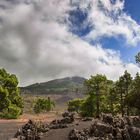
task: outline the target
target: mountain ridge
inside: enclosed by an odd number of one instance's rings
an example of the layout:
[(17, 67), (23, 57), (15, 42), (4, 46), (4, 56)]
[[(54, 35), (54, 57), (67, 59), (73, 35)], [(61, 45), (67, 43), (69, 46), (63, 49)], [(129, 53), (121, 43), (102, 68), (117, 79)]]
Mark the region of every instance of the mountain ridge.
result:
[(81, 92), (83, 88), (83, 84), (86, 79), (82, 77), (78, 76), (74, 76), (72, 77), (67, 77), (51, 80), (46, 82), (38, 83), (33, 84), (25, 87), (20, 87), (22, 93), (28, 92), (31, 93), (42, 94), (46, 94), (52, 92), (56, 93), (59, 92), (57, 93), (72, 92), (79, 92), (80, 89), (80, 93)]

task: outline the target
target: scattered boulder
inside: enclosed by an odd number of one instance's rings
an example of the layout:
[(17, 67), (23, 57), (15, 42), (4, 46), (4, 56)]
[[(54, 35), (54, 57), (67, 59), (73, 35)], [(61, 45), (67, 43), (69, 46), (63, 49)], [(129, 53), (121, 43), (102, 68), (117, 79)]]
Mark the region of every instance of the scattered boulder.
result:
[(104, 140), (140, 140), (140, 128), (138, 127), (134, 127), (134, 123), (136, 126), (135, 122), (140, 123), (138, 119), (138, 117), (133, 118), (126, 116), (122, 118), (118, 117), (112, 117), (111, 115), (105, 114), (101, 117), (101, 120), (99, 120), (93, 121), (95, 122), (91, 124), (90, 128), (86, 129), (86, 134), (84, 130), (79, 131), (74, 129), (74, 130), (71, 131), (69, 135), (69, 140)]
[(102, 121), (105, 123), (109, 124), (113, 124), (113, 116), (110, 114), (105, 114), (103, 113), (101, 117)]
[(129, 127), (128, 130), (128, 132), (130, 136), (131, 140), (140, 140), (140, 128), (134, 127)]
[(131, 117), (127, 116), (124, 116), (123, 119), (125, 125), (130, 125), (128, 126), (133, 125), (133, 122), (131, 121), (133, 121)]
[(53, 120), (50, 124), (49, 128), (51, 129), (55, 129), (64, 128), (68, 127), (66, 123), (65, 123), (61, 120)]
[(113, 130), (112, 126), (111, 126), (107, 124), (95, 122), (94, 125), (93, 123), (89, 129), (89, 136), (92, 137), (105, 137), (110, 135), (111, 133), (112, 135)]
[(14, 137), (15, 138), (19, 139), (20, 140), (40, 140), (43, 134), (47, 132), (51, 129), (60, 129), (68, 127), (68, 125), (66, 124), (72, 123), (74, 120), (74, 114), (72, 113), (66, 112), (62, 114), (62, 116), (63, 118), (58, 120), (54, 120), (49, 124), (45, 124), (41, 122), (35, 122), (31, 120), (29, 120), (26, 124), (22, 126), (22, 128), (17, 131)]
[(19, 139), (22, 140), (40, 140), (41, 138), (41, 133), (45, 133), (45, 132), (49, 131), (48, 125), (46, 125), (40, 122), (35, 122), (31, 120), (29, 120), (23, 127), (22, 125), (22, 129), (19, 129), (15, 135), (14, 137)]
[[(51, 129), (63, 129), (68, 127), (71, 129), (67, 129), (70, 131), (68, 137), (69, 140), (140, 140), (140, 117), (134, 116), (135, 117), (124, 116), (123, 118), (121, 117), (113, 117), (112, 115), (108, 114), (103, 114), (100, 119), (87, 118), (83, 118), (82, 121), (76, 120), (74, 124), (74, 114), (72, 113), (66, 112), (62, 114), (62, 119), (53, 120), (50, 124), (48, 124), (40, 122), (35, 122), (31, 120), (30, 120), (24, 125), (23, 125), (21, 129), (19, 129), (15, 135), (15, 139), (16, 138), (19, 140), (40, 140), (44, 135), (47, 132)], [(78, 130), (78, 126), (82, 123), (84, 124), (83, 120), (84, 121), (92, 121), (87, 123), (89, 123), (88, 128), (86, 128)]]
[(74, 114), (69, 112), (66, 112), (62, 114), (63, 118), (58, 120), (53, 120), (50, 124), (49, 128), (52, 129), (54, 129), (65, 128), (69, 126), (67, 125), (74, 122)]
[(127, 129), (124, 129), (122, 132), (122, 136), (124, 140), (131, 140), (131, 138)]
[(63, 116), (62, 122), (63, 121), (66, 123), (70, 123), (74, 122), (74, 113), (69, 112), (65, 112), (61, 115)]
[(89, 134), (89, 130), (88, 129), (84, 129), (81, 131), (79, 131), (75, 129), (73, 129), (69, 134), (69, 140), (88, 140)]
[(140, 127), (140, 116), (133, 116), (135, 117), (130, 117), (132, 122), (133, 126)]

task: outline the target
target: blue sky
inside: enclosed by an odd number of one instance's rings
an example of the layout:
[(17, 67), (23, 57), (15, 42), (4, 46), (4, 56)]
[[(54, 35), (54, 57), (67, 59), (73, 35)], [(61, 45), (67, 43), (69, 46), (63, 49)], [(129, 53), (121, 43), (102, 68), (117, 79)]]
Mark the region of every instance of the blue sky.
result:
[[(112, 50), (119, 51), (120, 53), (120, 58), (125, 62), (131, 62), (135, 63), (135, 56), (140, 50), (140, 45), (139, 41), (135, 46), (126, 43), (124, 38), (122, 36), (118, 36), (116, 37), (101, 37), (101, 38), (96, 40), (90, 41), (92, 45), (96, 44), (97, 43), (101, 44), (103, 48), (110, 49), (114, 49)], [(85, 25), (83, 29), (83, 26), (82, 26), (86, 19), (87, 19), (88, 13), (87, 11), (82, 11), (79, 7), (74, 10), (70, 12), (70, 18), (71, 16), (70, 22), (71, 20), (72, 24), (70, 27), (70, 29), (72, 32), (80, 37), (86, 36), (90, 31), (90, 30), (94, 30), (94, 28), (89, 21), (88, 23), (87, 21), (86, 26)], [(140, 0), (125, 0), (124, 7), (123, 11), (133, 18), (139, 25), (140, 23), (140, 7), (139, 9), (140, 4)]]
[(140, 7), (140, 1), (138, 0), (126, 0), (125, 2), (125, 6), (124, 11), (131, 15), (133, 19), (135, 19), (139, 24), (140, 22), (140, 10), (139, 5)]
[[(130, 15), (139, 25), (140, 23), (140, 6), (139, 8), (140, 4), (140, 0), (126, 0), (125, 2), (125, 6), (124, 11)], [(120, 46), (119, 49), (122, 55), (122, 58), (126, 61), (128, 61), (130, 57), (131, 62), (132, 61), (136, 60), (134, 58), (134, 57), (137, 53), (138, 52), (140, 51), (140, 44), (139, 42), (136, 46), (136, 47), (127, 46), (126, 44), (126, 47), (122, 47), (122, 44), (118, 45)]]
[[(140, 49), (140, 43), (139, 43), (134, 47), (124, 44), (124, 41), (122, 45), (121, 40), (119, 43), (119, 39), (117, 42), (112, 40), (112, 42), (116, 42), (116, 44), (118, 43), (118, 45), (115, 45), (119, 47), (118, 48), (120, 51), (122, 56), (121, 56), (124, 61), (129, 61), (130, 58), (130, 61), (134, 62), (135, 60), (134, 58), (138, 51), (139, 53)], [(140, 0), (126, 0), (125, 2), (125, 6), (124, 11), (130, 15), (133, 19), (137, 21), (138, 24), (140, 24)], [(110, 46), (111, 48), (111, 44), (110, 42)], [(108, 43), (107, 47), (109, 45)]]
[(124, 40), (120, 37), (119, 39), (119, 36), (116, 40), (116, 38), (105, 38), (101, 39), (101, 43), (103, 44), (103, 47), (116, 50), (116, 51), (120, 51), (121, 59), (125, 62), (131, 62), (135, 63), (135, 56), (140, 50), (139, 45), (140, 45), (138, 42), (137, 46), (132, 46), (125, 44)]

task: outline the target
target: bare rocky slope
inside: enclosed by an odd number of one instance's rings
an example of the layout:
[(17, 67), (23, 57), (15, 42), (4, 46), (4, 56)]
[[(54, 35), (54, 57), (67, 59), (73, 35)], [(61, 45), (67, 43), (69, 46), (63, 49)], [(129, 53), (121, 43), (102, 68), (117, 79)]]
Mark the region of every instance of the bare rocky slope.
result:
[(59, 104), (65, 103), (70, 100), (76, 98), (80, 98), (84, 96), (85, 89), (84, 88), (83, 84), (85, 80), (85, 78), (76, 76), (74, 77), (67, 77), (65, 78), (52, 80), (47, 82), (39, 83), (38, 83), (24, 87), (20, 87), (22, 95), (26, 93), (32, 95), (44, 95), (49, 96), (55, 99), (56, 103)]

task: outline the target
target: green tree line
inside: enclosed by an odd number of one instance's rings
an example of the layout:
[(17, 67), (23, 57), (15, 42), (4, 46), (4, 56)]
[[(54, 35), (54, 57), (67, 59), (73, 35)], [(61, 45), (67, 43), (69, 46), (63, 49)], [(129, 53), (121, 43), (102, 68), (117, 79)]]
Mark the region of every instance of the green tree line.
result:
[(75, 99), (68, 102), (68, 110), (73, 111), (75, 111), (79, 113), (83, 116), (92, 116), (99, 117), (102, 112), (105, 113), (110, 113), (114, 115), (119, 114), (123, 115), (121, 116), (128, 115), (136, 115), (140, 113), (140, 75), (138, 72), (134, 78), (132, 78), (131, 74), (126, 71), (125, 71), (123, 75), (119, 77), (120, 78), (116, 81), (108, 80), (106, 76), (104, 75), (98, 74), (94, 76), (92, 76), (87, 80), (84, 83), (86, 90), (87, 97), (83, 99)]
[[(92, 76), (87, 80), (86, 80), (84, 84), (86, 88), (86, 91), (87, 97), (83, 99), (75, 99), (68, 102), (68, 110), (71, 111), (75, 111), (83, 116), (92, 116), (99, 117), (102, 112), (105, 113), (110, 113), (114, 115), (119, 114), (123, 115), (121, 116), (128, 115), (139, 115), (140, 113), (140, 74), (138, 73), (136, 74), (134, 78), (132, 78), (131, 74), (127, 72), (127, 69), (121, 77), (116, 81), (108, 80), (106, 76), (101, 74), (98, 74), (94, 76)], [(140, 65), (140, 53), (139, 51), (135, 57), (135, 60), (139, 67)]]

